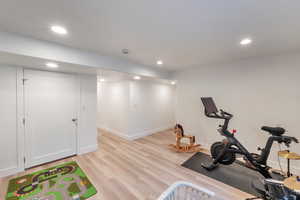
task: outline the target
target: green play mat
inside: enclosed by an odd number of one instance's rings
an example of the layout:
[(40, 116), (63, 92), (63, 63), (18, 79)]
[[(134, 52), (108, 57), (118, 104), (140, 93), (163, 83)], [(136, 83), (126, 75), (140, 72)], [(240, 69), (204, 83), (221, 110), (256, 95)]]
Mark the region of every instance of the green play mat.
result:
[(87, 199), (97, 193), (96, 189), (89, 180), (86, 175), (76, 162), (68, 162), (63, 164), (43, 170), (36, 172), (20, 177), (12, 179), (9, 182), (6, 198), (6, 200), (82, 200)]

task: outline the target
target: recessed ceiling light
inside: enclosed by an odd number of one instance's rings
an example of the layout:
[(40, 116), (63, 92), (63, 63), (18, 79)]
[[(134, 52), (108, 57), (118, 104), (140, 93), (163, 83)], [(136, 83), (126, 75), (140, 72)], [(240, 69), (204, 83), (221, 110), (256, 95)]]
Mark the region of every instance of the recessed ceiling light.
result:
[(49, 62), (45, 64), (47, 65), (46, 66), (50, 68), (58, 68), (58, 64), (57, 63)]
[(51, 30), (55, 33), (62, 35), (66, 35), (68, 33), (67, 29), (61, 26), (55, 25), (53, 26), (51, 26)]
[(240, 41), (241, 46), (242, 45), (248, 45), (252, 43), (252, 40), (250, 38), (246, 38)]
[(102, 78), (101, 77), (100, 82), (105, 82), (105, 80), (106, 79)]
[(176, 84), (176, 81), (172, 81), (171, 84), (174, 85)]
[(134, 76), (135, 81), (136, 80), (140, 80), (142, 78), (139, 76)]
[(162, 60), (158, 60), (157, 63), (157, 65), (163, 65), (163, 61)]

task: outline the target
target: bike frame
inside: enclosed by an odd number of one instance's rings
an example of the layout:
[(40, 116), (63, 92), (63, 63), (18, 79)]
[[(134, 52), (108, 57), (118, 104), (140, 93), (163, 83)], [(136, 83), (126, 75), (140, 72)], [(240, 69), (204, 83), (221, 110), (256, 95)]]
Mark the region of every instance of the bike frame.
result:
[[(249, 151), (234, 137), (234, 134), (228, 131), (228, 126), (230, 119), (231, 118), (226, 118), (224, 122), (221, 129), (217, 129), (221, 134), (222, 135), (226, 137), (228, 142), (225, 147), (224, 149), (224, 153), (227, 152), (232, 152), (236, 154), (240, 154), (245, 156), (250, 163), (254, 166), (255, 166), (256, 170), (260, 172), (265, 178), (271, 178), (271, 176), (269, 172), (268, 173), (269, 168), (267, 165), (267, 161), (274, 141), (280, 141), (281, 138), (276, 136), (270, 136), (258, 159), (255, 159)], [(220, 154), (219, 159), (223, 158)], [(232, 147), (236, 147), (237, 148), (232, 148)], [(218, 160), (217, 158), (216, 161)]]
[[(282, 137), (276, 136), (271, 136), (269, 137), (265, 146), (262, 150), (262, 151), (258, 159), (255, 159), (249, 151), (235, 138), (233, 133), (232, 133), (227, 130), (228, 128), (229, 120), (231, 119), (225, 119), (224, 125), (223, 125), (221, 129), (218, 130), (221, 134), (222, 135), (226, 137), (228, 142), (225, 147), (224, 149), (224, 153), (227, 152), (232, 152), (236, 154), (240, 154), (245, 156), (247, 159), (256, 169), (258, 171), (266, 178), (272, 178), (269, 172), (268, 173), (269, 167), (268, 165), (267, 167), (267, 161), (270, 154), (270, 151), (274, 142), (280, 142), (282, 141)], [(232, 147), (236, 147), (237, 148), (232, 148)], [(220, 158), (218, 159), (221, 159), (221, 155)]]
[[(247, 159), (256, 169), (259, 172), (266, 178), (271, 178), (271, 176), (269, 172), (269, 168), (266, 163), (269, 156), (272, 145), (274, 141), (278, 141), (278, 137), (274, 136), (270, 136), (265, 146), (265, 147), (260, 155), (259, 159), (255, 159), (249, 151), (233, 136), (235, 135), (231, 133), (227, 130), (223, 131), (221, 128), (220, 133), (226, 137), (228, 142), (226, 144), (224, 149), (223, 150), (224, 152), (220, 153), (219, 157), (214, 160), (218, 163), (218, 160), (222, 159), (223, 153), (228, 152), (232, 152), (236, 154), (244, 155)], [(236, 147), (234, 148), (231, 147)]]
[(222, 110), (218, 110), (212, 98), (210, 97), (202, 97), (201, 99), (205, 109), (205, 115), (210, 118), (223, 119), (225, 124), (218, 126), (221, 128), (217, 130), (228, 139), (224, 143), (224, 147), (218, 154), (211, 164), (208, 166), (202, 164), (202, 168), (203, 167), (208, 170), (212, 170), (217, 167), (219, 163), (228, 152), (236, 154), (240, 154), (245, 156), (248, 161), (252, 164), (254, 169), (260, 173), (266, 178), (272, 178), (269, 172), (270, 167), (266, 165), (272, 146), (275, 141), (279, 143), (283, 142), (288, 146), (293, 141), (297, 143), (299, 142), (296, 138), (287, 136), (280, 136), (283, 134), (271, 134), (268, 139), (265, 146), (261, 151), (262, 151), (260, 155), (256, 158), (253, 153), (251, 153), (235, 138), (234, 133), (228, 132), (228, 126), (229, 122), (233, 115)]

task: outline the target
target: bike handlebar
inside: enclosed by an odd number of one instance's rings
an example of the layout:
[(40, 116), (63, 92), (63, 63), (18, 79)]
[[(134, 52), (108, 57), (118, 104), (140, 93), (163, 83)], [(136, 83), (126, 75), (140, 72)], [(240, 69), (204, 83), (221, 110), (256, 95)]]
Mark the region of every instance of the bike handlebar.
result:
[(292, 142), (299, 143), (298, 139), (294, 137), (288, 136), (281, 136), (282, 138), (282, 142), (285, 143), (285, 144), (288, 148), (289, 146)]
[(220, 112), (221, 110), (221, 115), (225, 118), (229, 118), (227, 117), (232, 118), (233, 116), (233, 115), (221, 109)]
[(220, 114), (213, 112), (215, 113), (209, 113), (209, 114), (205, 112), (206, 116), (210, 118), (211, 118), (226, 119), (224, 120), (228, 119), (227, 120), (232, 118), (233, 116), (233, 115), (221, 109), (220, 110)]

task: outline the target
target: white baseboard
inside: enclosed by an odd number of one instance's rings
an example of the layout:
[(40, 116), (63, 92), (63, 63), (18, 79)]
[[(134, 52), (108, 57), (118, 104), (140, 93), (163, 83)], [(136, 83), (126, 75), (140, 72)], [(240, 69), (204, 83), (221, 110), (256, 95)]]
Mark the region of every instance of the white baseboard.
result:
[[(24, 171), (24, 169), (23, 168), (13, 167), (9, 167), (11, 168), (0, 169), (0, 178), (12, 175), (14, 175), (20, 172)], [(81, 147), (78, 154), (80, 155), (91, 152), (97, 151), (98, 147), (98, 145), (96, 144), (94, 145), (90, 145), (85, 147)]]
[(108, 128), (109, 127), (100, 126), (102, 127), (98, 127), (98, 129), (101, 129), (113, 134), (127, 140), (129, 140), (129, 138), (127, 134), (121, 132), (114, 129)]
[(15, 174), (23, 171), (25, 170), (17, 167), (10, 167), (12, 168), (1, 169), (0, 172), (0, 178), (12, 175), (16, 175)]
[(173, 127), (174, 125), (173, 123), (172, 125), (168, 125), (163, 127), (151, 129), (142, 131), (132, 134), (128, 135), (128, 139), (131, 140), (135, 140), (146, 136), (151, 135), (155, 133), (169, 129)]
[(172, 125), (174, 124), (163, 127), (151, 129), (142, 131), (135, 133), (124, 133), (110, 128), (104, 127), (99, 127), (99, 128), (107, 131), (113, 134), (123, 138), (130, 141), (138, 139), (146, 136), (151, 135), (155, 133), (169, 129), (174, 126)]
[(92, 152), (97, 151), (98, 147), (98, 145), (96, 144), (87, 146), (83, 147), (80, 147), (79, 151), (79, 155), (80, 155)]

